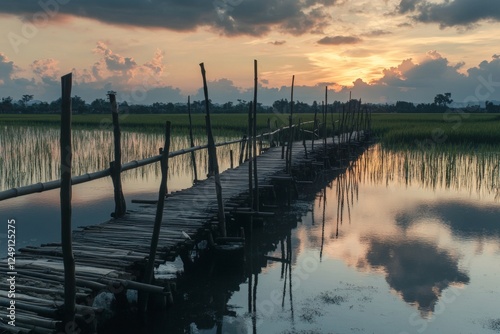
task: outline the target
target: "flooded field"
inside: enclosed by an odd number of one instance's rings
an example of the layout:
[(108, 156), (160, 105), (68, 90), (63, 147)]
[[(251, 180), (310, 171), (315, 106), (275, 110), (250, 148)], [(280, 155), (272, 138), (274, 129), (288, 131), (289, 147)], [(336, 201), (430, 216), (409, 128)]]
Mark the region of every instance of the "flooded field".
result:
[[(224, 272), (215, 269), (213, 264), (202, 266), (193, 272), (180, 273), (174, 308), (165, 313), (151, 315), (146, 324), (139, 325), (127, 315), (119, 315), (113, 326), (116, 333), (469, 333), (499, 333), (500, 281), (500, 151), (477, 152), (472, 150), (436, 151), (389, 150), (375, 144), (367, 150), (338, 177), (331, 173), (318, 173), (313, 185), (302, 189), (300, 197), (290, 209), (280, 208), (273, 219), (266, 219), (263, 228), (254, 228), (245, 263)], [(57, 133), (31, 127), (24, 132), (30, 135), (11, 143), (3, 136), (0, 147), (3, 166), (1, 182), (3, 189), (57, 178)], [(0, 202), (1, 219), (16, 218), (20, 246), (59, 240), (59, 192), (57, 190)], [(107, 178), (73, 187), (73, 226), (93, 224), (106, 220), (113, 209), (113, 192), (111, 180)], [(77, 151), (86, 152), (76, 158), (79, 174), (106, 168), (112, 155), (110, 135), (84, 130), (75, 134)], [(129, 202), (135, 198), (155, 198), (160, 177), (158, 168), (152, 166), (124, 173), (124, 190), (128, 208), (139, 208)], [(163, 139), (161, 135), (124, 132), (124, 162), (157, 154)], [(169, 187), (171, 191), (189, 187), (193, 179), (189, 156), (181, 156), (171, 163)], [(223, 169), (229, 166), (229, 151), (219, 150)], [(173, 139), (174, 149), (188, 146), (187, 137)], [(204, 152), (198, 152), (199, 170), (206, 168)], [(26, 147), (27, 152), (18, 152), (18, 147)], [(0, 241), (3, 246), (6, 238), (3, 233)], [(21, 139), (28, 144), (20, 146)]]

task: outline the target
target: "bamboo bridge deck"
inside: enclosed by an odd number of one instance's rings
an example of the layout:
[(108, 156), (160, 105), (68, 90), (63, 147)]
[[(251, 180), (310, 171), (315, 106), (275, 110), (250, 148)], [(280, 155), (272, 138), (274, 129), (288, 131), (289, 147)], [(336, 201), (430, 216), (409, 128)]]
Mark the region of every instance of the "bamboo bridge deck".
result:
[[(91, 316), (103, 311), (92, 306), (91, 301), (97, 292), (132, 289), (167, 296), (171, 293), (168, 287), (143, 284), (139, 267), (148, 257), (155, 218), (156, 204), (146, 204), (136, 211), (129, 211), (123, 218), (111, 219), (101, 224), (80, 228), (73, 232), (73, 249), (76, 266), (77, 304), (77, 321), (88, 322)], [(60, 331), (62, 313), (61, 308), (64, 298), (64, 269), (61, 243), (52, 243), (34, 247), (28, 247), (18, 250), (15, 266), (16, 272), (16, 328), (5, 324), (8, 320), (4, 314), (9, 302), (7, 295), (9, 284), (2, 280), (0, 296), (1, 316), (0, 331), (7, 330), (11, 333), (51, 333)], [(156, 260), (156, 264), (175, 258), (183, 248), (191, 248), (194, 243), (206, 239), (206, 231), (217, 224), (217, 203), (214, 179), (211, 177), (203, 181), (196, 183), (190, 188), (170, 194), (165, 200), (164, 212)], [(225, 211), (229, 213), (241, 210), (241, 198), (249, 194), (248, 161), (237, 167), (225, 171), (220, 174)], [(272, 188), (272, 184), (284, 174), (286, 161), (282, 157), (282, 147), (272, 147), (257, 157), (259, 186)], [(306, 141), (307, 153), (301, 141), (292, 144), (292, 165), (298, 166), (306, 161), (306, 156), (311, 154), (311, 141)], [(323, 141), (317, 141), (314, 149), (323, 149)], [(330, 148), (335, 142), (330, 138), (327, 143)], [(335, 138), (336, 145), (339, 138)]]

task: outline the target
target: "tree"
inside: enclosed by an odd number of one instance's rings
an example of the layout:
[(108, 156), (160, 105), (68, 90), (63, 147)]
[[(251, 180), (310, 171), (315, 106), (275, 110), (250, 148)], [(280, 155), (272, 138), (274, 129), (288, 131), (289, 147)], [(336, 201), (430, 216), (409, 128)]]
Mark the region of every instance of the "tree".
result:
[(446, 107), (447, 107), (447, 105), (452, 103), (453, 101), (451, 98), (451, 93), (447, 93), (443, 94), (438, 94), (434, 99), (434, 103), (439, 106)]
[(92, 113), (104, 113), (111, 109), (110, 108), (109, 103), (105, 100), (101, 98), (97, 98), (90, 104), (90, 108)]
[(34, 95), (24, 94), (26, 95), (22, 95), (22, 97), (20, 101), (23, 106), (26, 107), (28, 102), (32, 100), (34, 97)]
[(281, 113), (285, 113), (289, 104), (288, 100), (286, 99), (282, 99), (274, 102), (272, 106), (273, 106), (274, 109)]
[(494, 105), (494, 103), (490, 101), (486, 101), (485, 104), (485, 106), (486, 112), (491, 113), (496, 113), (500, 112), (500, 105)]
[(72, 110), (76, 113), (85, 113), (87, 110), (87, 106), (85, 101), (80, 97), (76, 95), (72, 98)]
[(12, 97), (8, 96), (3, 98), (2, 99), (0, 103), (0, 111), (1, 113), (5, 113), (12, 112), (13, 108), (12, 99), (13, 101)]

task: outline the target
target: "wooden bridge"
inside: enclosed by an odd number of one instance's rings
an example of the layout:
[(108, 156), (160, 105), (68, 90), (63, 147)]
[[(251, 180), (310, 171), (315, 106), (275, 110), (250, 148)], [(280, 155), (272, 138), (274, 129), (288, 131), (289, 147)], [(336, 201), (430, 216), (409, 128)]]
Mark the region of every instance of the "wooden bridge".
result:
[[(0, 200), (61, 187), (61, 195), (65, 186), (108, 176), (112, 176), (115, 189), (115, 217), (101, 224), (85, 227), (73, 232), (63, 227), (62, 242), (20, 249), (15, 257), (15, 263), (0, 284), (0, 329), (9, 333), (94, 333), (98, 316), (103, 310), (92, 306), (94, 297), (101, 291), (113, 292), (117, 301), (126, 299), (125, 294), (127, 290), (139, 291), (139, 308), (148, 306), (148, 295), (153, 295), (156, 302), (167, 303), (173, 299), (170, 284), (156, 285), (153, 277), (153, 267), (180, 255), (183, 261), (189, 261), (188, 253), (199, 241), (208, 240), (213, 245), (212, 235), (237, 240), (236, 236), (226, 237), (226, 231), (232, 227), (225, 222), (238, 217), (256, 217), (273, 214), (266, 211), (259, 194), (268, 193), (275, 197), (281, 189), (289, 202), (298, 181), (297, 171), (321, 169), (330, 169), (339, 158), (349, 159), (351, 148), (361, 141), (369, 127), (369, 114), (356, 109), (342, 114), (342, 122), (336, 133), (349, 133), (340, 137), (326, 138), (326, 107), (323, 112), (323, 122), (314, 121), (313, 130), (309, 132), (290, 122), (289, 126), (261, 136), (256, 135), (255, 116), (249, 118), (249, 139), (235, 140), (247, 146), (247, 161), (240, 155), (240, 165), (219, 174), (215, 148), (228, 143), (215, 144), (211, 135), (210, 116), (207, 115), (208, 146), (194, 147), (176, 152), (169, 152), (169, 134), (167, 129), (164, 151), (158, 156), (121, 165), (120, 156), (118, 118), (116, 107), (112, 115), (115, 122), (115, 163), (107, 170), (76, 177), (58, 180), (0, 192)], [(138, 211), (125, 211), (120, 179), (121, 171), (162, 161), (162, 182), (158, 201), (142, 201), (146, 204)], [(169, 157), (207, 148), (209, 152), (213, 175), (187, 189), (166, 195), (166, 171)], [(75, 302), (73, 306), (74, 321), (67, 321), (68, 287), (67, 250), (69, 245), (74, 266), (73, 295)], [(273, 146), (257, 157), (257, 138), (267, 136), (273, 145), (272, 136), (282, 131), (288, 132), (278, 140), (282, 146)], [(294, 129), (299, 128), (298, 133), (316, 136), (323, 125), (323, 137), (315, 143), (302, 136), (302, 140), (293, 142)], [(69, 239), (64, 237), (64, 232), (73, 234)], [(9, 324), (14, 315), (15, 327)], [(113, 94), (110, 98), (113, 106)]]
[[(122, 217), (113, 219), (98, 225), (90, 226), (73, 232), (73, 248), (76, 266), (77, 304), (76, 310), (78, 327), (88, 322), (91, 326), (94, 319), (102, 310), (91, 307), (93, 298), (100, 291), (109, 291), (118, 294), (131, 289), (171, 298), (170, 287), (141, 283), (144, 265), (149, 254), (151, 238), (154, 227), (156, 204), (146, 204), (140, 211), (128, 212)], [(13, 333), (53, 333), (61, 330), (61, 309), (64, 293), (64, 271), (62, 246), (59, 242), (19, 250), (16, 259), (16, 328), (0, 322), (0, 327)], [(217, 213), (218, 209), (213, 176), (188, 189), (172, 193), (165, 199), (164, 212), (155, 263), (159, 264), (173, 259), (179, 254), (192, 248), (195, 242), (207, 239), (210, 232), (218, 230)], [(239, 166), (221, 173), (220, 178), (227, 216), (248, 215), (265, 215), (265, 212), (252, 210), (244, 203), (249, 194), (248, 173), (250, 160)], [(286, 168), (286, 159), (282, 159), (282, 147), (271, 148), (257, 158), (258, 180), (261, 191), (267, 190), (276, 191), (276, 186), (284, 182), (293, 185), (294, 177), (284, 173)], [(324, 143), (317, 142), (315, 150), (311, 151), (311, 141), (292, 143), (292, 163), (294, 168), (301, 168), (306, 165), (324, 168)], [(1, 285), (0, 303), (4, 310), (8, 305), (7, 291), (9, 287), (4, 281)], [(327, 141), (327, 150), (337, 151), (339, 140), (337, 136), (334, 143), (331, 137)], [(311, 159), (319, 155), (319, 159)]]

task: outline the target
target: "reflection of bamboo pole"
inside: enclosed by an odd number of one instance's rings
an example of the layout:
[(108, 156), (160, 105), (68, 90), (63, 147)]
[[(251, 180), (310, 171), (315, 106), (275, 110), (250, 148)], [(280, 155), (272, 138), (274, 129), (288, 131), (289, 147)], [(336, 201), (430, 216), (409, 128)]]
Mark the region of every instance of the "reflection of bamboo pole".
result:
[(289, 233), (287, 236), (288, 256), (288, 260), (289, 264), (288, 269), (289, 267), (289, 290), (290, 306), (292, 323), (293, 325), (294, 319), (293, 296), (292, 293), (293, 290), (292, 285), (292, 264), (291, 266), (292, 260), (292, 255), (291, 234), (291, 229), (289, 229)]
[(320, 248), (320, 262), (322, 261), (322, 257), (324, 244), (325, 223), (326, 219), (326, 186), (323, 190), (323, 207), (322, 226), (321, 247)]
[(61, 237), (63, 258), (64, 270), (64, 315), (65, 327), (75, 328), (73, 325), (75, 313), (76, 293), (75, 270), (75, 263), (72, 246), (71, 207), (72, 189), (71, 180), (72, 158), (71, 123), (72, 114), (71, 103), (72, 73), (69, 73), (61, 78), (62, 91), (61, 108), (61, 126), (60, 141), (61, 163), (61, 188), (60, 192), (61, 214)]

